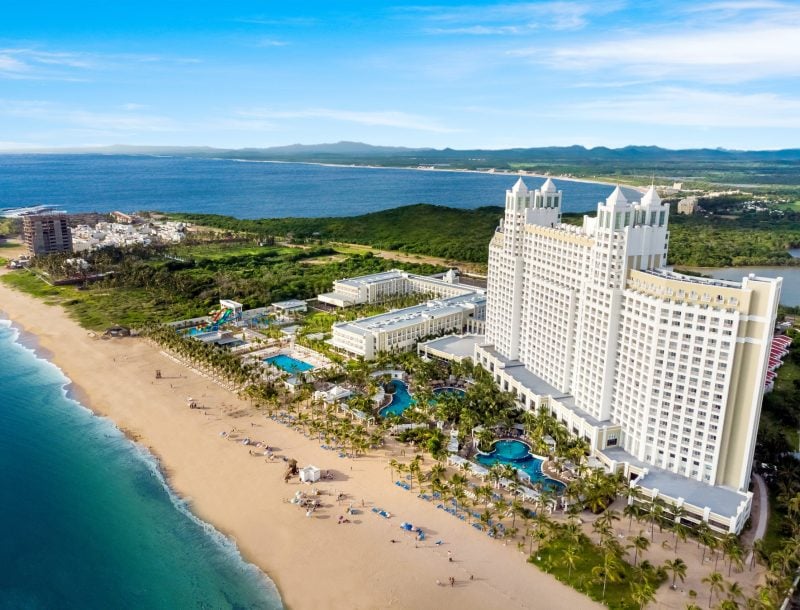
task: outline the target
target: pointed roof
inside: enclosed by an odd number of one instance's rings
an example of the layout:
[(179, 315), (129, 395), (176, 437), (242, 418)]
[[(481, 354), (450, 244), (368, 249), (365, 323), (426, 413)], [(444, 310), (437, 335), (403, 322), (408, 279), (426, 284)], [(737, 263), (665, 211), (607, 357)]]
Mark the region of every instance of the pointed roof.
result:
[(612, 205), (623, 204), (627, 203), (627, 200), (619, 186), (616, 187), (609, 197), (605, 200), (607, 205)]
[(641, 204), (647, 206), (651, 206), (658, 205), (662, 202), (654, 186), (652, 184), (644, 195), (641, 200)]
[(551, 179), (550, 180), (549, 176), (539, 189), (543, 193), (549, 193), (557, 191), (556, 187)]
[(523, 193), (527, 193), (528, 189), (521, 177), (520, 177), (513, 187), (511, 192), (518, 193), (516, 192)]

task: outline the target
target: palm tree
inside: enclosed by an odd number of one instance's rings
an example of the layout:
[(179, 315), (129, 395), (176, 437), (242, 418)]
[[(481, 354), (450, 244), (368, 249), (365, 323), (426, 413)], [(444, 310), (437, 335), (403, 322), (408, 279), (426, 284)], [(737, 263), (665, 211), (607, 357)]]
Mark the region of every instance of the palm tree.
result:
[(631, 581), (631, 596), (634, 601), (639, 604), (640, 610), (643, 610), (646, 605), (655, 599), (655, 589), (648, 581), (640, 582), (635, 582)]
[(571, 579), (571, 572), (581, 557), (581, 554), (578, 547), (574, 545), (570, 545), (562, 552), (561, 559), (562, 562), (568, 565), (568, 580)]
[(395, 470), (398, 470), (399, 465), (398, 461), (394, 459), (390, 459), (387, 465), (387, 468), (390, 469), (390, 474), (392, 482), (394, 482), (394, 474)]
[(654, 538), (654, 529), (656, 522), (660, 522), (660, 520), (663, 515), (664, 510), (664, 506), (654, 500), (651, 504), (649, 513), (648, 518), (651, 523), (651, 542)]
[(735, 581), (732, 581), (727, 584), (728, 599), (736, 602), (737, 600), (744, 599), (744, 592), (739, 583)]
[(665, 560), (664, 567), (667, 571), (672, 573), (672, 579), (671, 588), (675, 589), (676, 578), (680, 578), (683, 583), (687, 572), (688, 565), (680, 558), (677, 557), (673, 560)]
[(605, 599), (607, 584), (609, 581), (613, 583), (618, 582), (622, 579), (623, 573), (622, 567), (616, 549), (610, 547), (603, 550), (603, 564), (596, 566), (592, 569), (592, 573), (596, 581), (602, 582), (602, 600)]
[(639, 511), (638, 507), (634, 504), (627, 504), (623, 510), (623, 516), (629, 518), (629, 527), (628, 532), (630, 533), (632, 526), (632, 522), (634, 518), (639, 522)]
[(710, 607), (712, 602), (712, 598), (715, 593), (719, 594), (721, 592), (725, 590), (725, 581), (721, 573), (715, 571), (702, 579), (702, 582), (709, 585), (709, 595), (708, 606)]
[(675, 552), (677, 555), (678, 543), (678, 539), (685, 543), (688, 533), (688, 528), (680, 522), (676, 522), (673, 526), (673, 535), (674, 533), (673, 543)]
[(744, 551), (741, 545), (739, 544), (737, 539), (736, 544), (730, 546), (727, 550), (729, 565), (728, 575), (730, 578), (733, 565), (735, 564), (738, 572), (742, 570), (744, 563)]
[(636, 536), (629, 536), (628, 538), (631, 542), (634, 549), (634, 566), (636, 566), (638, 558), (639, 553), (644, 552), (648, 549), (650, 545), (650, 541), (644, 536), (644, 532), (640, 530), (639, 534)]

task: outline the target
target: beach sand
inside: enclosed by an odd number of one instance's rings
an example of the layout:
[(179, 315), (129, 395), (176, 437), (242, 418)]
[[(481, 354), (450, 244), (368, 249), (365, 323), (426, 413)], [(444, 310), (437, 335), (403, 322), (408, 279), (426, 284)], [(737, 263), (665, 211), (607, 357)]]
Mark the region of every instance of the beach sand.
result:
[[(485, 608), (591, 608), (600, 606), (530, 565), (514, 545), (496, 541), (393, 484), (387, 462), (398, 449), (382, 450), (352, 461), (320, 448), (316, 442), (253, 411), (246, 402), (187, 368), (172, 361), (143, 339), (94, 339), (58, 307), (50, 306), (0, 284), (0, 310), (22, 329), (36, 336), (43, 353), (73, 381), (72, 393), (88, 408), (111, 419), (126, 433), (158, 457), (173, 489), (189, 501), (193, 511), (235, 541), (246, 559), (263, 569), (278, 587), (285, 604), (290, 608)], [(250, 455), (250, 448), (219, 434), (241, 429), (239, 436), (267, 442), (279, 454), (297, 459), (300, 466), (312, 464), (335, 473), (335, 479), (317, 484), (324, 506), (309, 518), (300, 507), (285, 502), (298, 490), (310, 490), (294, 478), (288, 485), (283, 482), (284, 463)], [(425, 528), (427, 541), (415, 545), (415, 539), (398, 528), (403, 520)], [(351, 500), (358, 511), (347, 525), (336, 523)], [(376, 505), (390, 512), (393, 518), (383, 519), (369, 510)], [(188, 409), (186, 397), (190, 395), (205, 409)], [(346, 493), (348, 499), (338, 506), (334, 492)], [(160, 369), (164, 379), (155, 380), (154, 370)], [(457, 580), (453, 588), (447, 582), (451, 576)]]

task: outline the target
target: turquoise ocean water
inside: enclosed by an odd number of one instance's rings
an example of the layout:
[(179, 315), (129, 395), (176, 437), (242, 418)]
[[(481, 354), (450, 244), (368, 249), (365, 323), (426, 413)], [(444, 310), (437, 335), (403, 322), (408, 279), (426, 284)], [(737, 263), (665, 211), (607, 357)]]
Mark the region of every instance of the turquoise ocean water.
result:
[(277, 609), (283, 607), (274, 585), (252, 565), (244, 562), (233, 544), (207, 524), (194, 517), (185, 504), (170, 492), (153, 457), (128, 439), (108, 420), (94, 415), (68, 396), (68, 381), (60, 371), (20, 342), (19, 332), (4, 320), (0, 320), (0, 523), (0, 609), (218, 609)]

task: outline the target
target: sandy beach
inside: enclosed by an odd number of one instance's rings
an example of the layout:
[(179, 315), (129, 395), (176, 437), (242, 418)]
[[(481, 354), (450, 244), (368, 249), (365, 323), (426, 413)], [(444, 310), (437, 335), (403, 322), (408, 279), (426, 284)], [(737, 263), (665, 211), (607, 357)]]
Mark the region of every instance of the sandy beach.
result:
[[(73, 381), (72, 392), (85, 406), (112, 419), (126, 433), (158, 457), (173, 489), (189, 501), (193, 511), (235, 541), (246, 559), (263, 569), (277, 586), (287, 608), (439, 608), (450, 604), (462, 608), (587, 608), (600, 606), (525, 562), (526, 555), (486, 536), (392, 483), (387, 461), (398, 451), (391, 448), (356, 459), (341, 458), (301, 434), (264, 417), (228, 391), (169, 358), (142, 339), (94, 339), (57, 307), (50, 306), (0, 284), (0, 311), (24, 331), (34, 334), (43, 353)], [(284, 463), (250, 455), (250, 448), (221, 435), (237, 429), (233, 437), (265, 441), (275, 452), (334, 472), (335, 479), (318, 484), (323, 507), (308, 518), (302, 509), (286, 501), (297, 491), (310, 489), (295, 478), (288, 485), (283, 482)], [(398, 527), (403, 520), (422, 527), (429, 535), (420, 544)], [(347, 525), (336, 523), (351, 501), (358, 511)], [(370, 511), (375, 505), (393, 514), (388, 520)], [(204, 409), (189, 409), (185, 399), (191, 395)], [(160, 369), (164, 379), (154, 380), (154, 369)], [(340, 505), (335, 498), (339, 491), (347, 497)], [(455, 587), (447, 583), (454, 576)]]

